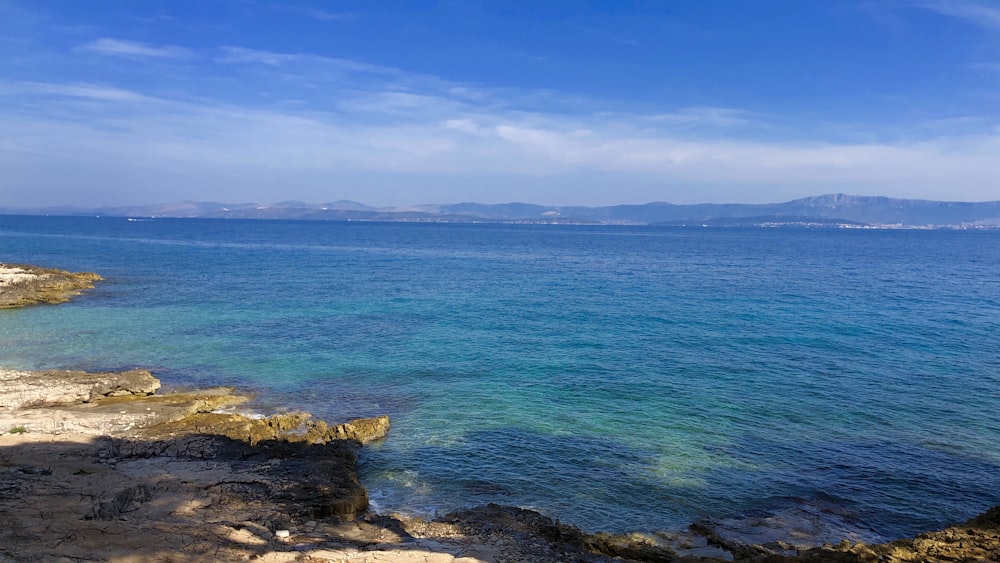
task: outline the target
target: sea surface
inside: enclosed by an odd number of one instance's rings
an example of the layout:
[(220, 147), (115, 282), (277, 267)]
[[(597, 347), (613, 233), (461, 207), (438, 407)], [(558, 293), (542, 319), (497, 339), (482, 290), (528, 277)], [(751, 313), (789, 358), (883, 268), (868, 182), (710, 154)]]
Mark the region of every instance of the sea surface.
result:
[(676, 530), (704, 517), (738, 527), (793, 518), (819, 536), (828, 531), (868, 540), (896, 538), (964, 520), (1000, 502), (1000, 232), (389, 223), (36, 217), (0, 217), (0, 261), (99, 272), (107, 281), (69, 304), (0, 312), (0, 365), (13, 368), (150, 369), (169, 386), (235, 385), (260, 391), (257, 410), (305, 409), (331, 421), (388, 413), (394, 422), (390, 437), (364, 451), (361, 475), (377, 509), (430, 515), (491, 501), (528, 507), (589, 530)]

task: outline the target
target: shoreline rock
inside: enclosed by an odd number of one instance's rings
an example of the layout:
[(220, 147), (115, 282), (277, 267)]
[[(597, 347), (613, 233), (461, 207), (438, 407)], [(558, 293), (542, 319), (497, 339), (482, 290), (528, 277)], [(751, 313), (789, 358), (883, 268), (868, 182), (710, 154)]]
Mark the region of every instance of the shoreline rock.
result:
[(99, 274), (88, 272), (69, 272), (57, 269), (26, 265), (0, 263), (0, 309), (14, 309), (37, 304), (56, 304), (68, 301), (85, 290), (94, 288), (94, 283), (103, 279)]
[(401, 516), (368, 514), (369, 498), (356, 473), (361, 445), (386, 437), (391, 427), (387, 416), (364, 418), (333, 425), (305, 413), (280, 414), (259, 418), (227, 411), (251, 398), (228, 388), (220, 388), (157, 394), (161, 382), (143, 369), (110, 374), (52, 370), (41, 372), (0, 370), (0, 561), (86, 560), (143, 561), (241, 560), (253, 557), (265, 561), (435, 561), (446, 562), (556, 561), (608, 562), (624, 556), (649, 561), (673, 561), (674, 553), (638, 536), (587, 534), (529, 510), (493, 505), (453, 514), (433, 522)]
[[(0, 370), (0, 547), (0, 560), (31, 561), (49, 557), (94, 560), (128, 556), (138, 561), (153, 559), (180, 550), (188, 555), (174, 559), (197, 561), (225, 547), (229, 553), (222, 560), (238, 559), (265, 551), (274, 539), (274, 532), (319, 520), (334, 527), (354, 520), (368, 508), (368, 497), (356, 474), (357, 455), (361, 445), (384, 437), (391, 427), (386, 416), (331, 425), (300, 412), (261, 418), (217, 411), (243, 403), (250, 397), (222, 388), (156, 395), (160, 382), (145, 370), (101, 374), (67, 371), (32, 372)], [(221, 536), (245, 537), (245, 546), (230, 546)], [(217, 533), (205, 533), (208, 523), (215, 527)], [(123, 539), (131, 535), (145, 539), (140, 542)], [(147, 540), (161, 546), (151, 552)]]
[(227, 411), (251, 398), (227, 388), (157, 394), (160, 381), (144, 370), (99, 374), (69, 371), (0, 371), (0, 562), (57, 560), (186, 562), (206, 560), (319, 561), (481, 562), (736, 561), (771, 562), (1000, 561), (1000, 506), (960, 526), (879, 545), (844, 542), (799, 551), (735, 544), (717, 536), (710, 527), (692, 525), (690, 537), (681, 538), (664, 535), (587, 533), (530, 510), (493, 504), (452, 513), (433, 521), (368, 513), (368, 496), (356, 473), (361, 445), (385, 437), (391, 427), (387, 417), (366, 418), (332, 425), (301, 412), (258, 418)]

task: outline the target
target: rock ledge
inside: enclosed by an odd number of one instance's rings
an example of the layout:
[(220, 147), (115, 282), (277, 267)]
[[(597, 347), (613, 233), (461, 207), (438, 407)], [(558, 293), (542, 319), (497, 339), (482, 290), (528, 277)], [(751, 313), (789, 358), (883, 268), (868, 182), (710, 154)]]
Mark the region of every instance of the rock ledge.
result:
[(299, 412), (259, 418), (230, 411), (250, 398), (227, 387), (157, 395), (159, 381), (145, 370), (98, 374), (68, 371), (27, 372), (0, 369), (0, 563), (30, 561), (158, 561), (173, 562), (256, 560), (260, 561), (448, 563), (665, 561), (846, 562), (1000, 561), (1000, 506), (959, 526), (881, 545), (845, 543), (777, 554), (771, 547), (729, 544), (706, 526), (693, 526), (687, 536), (587, 533), (530, 510), (493, 504), (457, 512), (431, 522), (404, 516), (368, 514), (368, 495), (357, 476), (356, 466), (361, 445), (385, 437), (391, 425), (383, 415), (333, 425)]
[(35, 304), (47, 303), (52, 304), (65, 302), (87, 289), (93, 288), (95, 282), (103, 279), (99, 274), (87, 272), (76, 273), (55, 269), (26, 265), (0, 263), (0, 309), (13, 309)]

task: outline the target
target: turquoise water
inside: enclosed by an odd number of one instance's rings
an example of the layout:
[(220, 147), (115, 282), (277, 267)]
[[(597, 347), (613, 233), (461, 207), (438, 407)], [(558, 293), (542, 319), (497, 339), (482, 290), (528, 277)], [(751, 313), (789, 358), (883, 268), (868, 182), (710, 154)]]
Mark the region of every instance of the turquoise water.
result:
[(332, 420), (389, 413), (394, 423), (390, 438), (365, 450), (361, 475), (377, 508), (430, 514), (489, 501), (531, 507), (591, 530), (674, 530), (704, 516), (737, 516), (793, 506), (814, 506), (864, 539), (894, 538), (962, 520), (1000, 502), (1000, 232), (895, 231), (345, 223), (211, 220), (129, 221), (113, 218), (0, 217), (0, 260), (99, 272), (108, 280), (72, 304), (0, 312), (0, 365), (21, 368), (150, 368), (169, 385), (231, 384), (261, 390), (260, 409), (306, 409)]

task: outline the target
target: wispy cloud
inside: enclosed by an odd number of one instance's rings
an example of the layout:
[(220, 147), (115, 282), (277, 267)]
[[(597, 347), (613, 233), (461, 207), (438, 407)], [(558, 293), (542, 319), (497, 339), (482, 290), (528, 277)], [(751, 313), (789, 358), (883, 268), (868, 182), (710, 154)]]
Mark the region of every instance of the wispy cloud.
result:
[(496, 91), (469, 84), (453, 82), (431, 75), (405, 71), (397, 68), (340, 58), (304, 53), (283, 53), (232, 46), (220, 47), (221, 54), (213, 60), (219, 64), (241, 66), (240, 72), (253, 76), (256, 82), (270, 83), (281, 82), (286, 93), (300, 87), (302, 97), (312, 100), (316, 109), (350, 112), (394, 114), (409, 119), (416, 113), (426, 111), (438, 116), (437, 108), (455, 104), (488, 105), (496, 101)]
[(265, 2), (256, 0), (242, 0), (249, 4), (274, 11), (298, 14), (313, 19), (323, 21), (338, 21), (354, 19), (358, 16), (352, 13), (338, 13), (314, 7), (297, 5), (282, 0)]
[(935, 0), (937, 1), (921, 2), (921, 6), (939, 13), (962, 19), (974, 24), (984, 27), (1000, 29), (1000, 8), (994, 3), (987, 4), (978, 2), (963, 0)]
[(283, 53), (232, 46), (224, 46), (220, 48), (222, 55), (216, 58), (216, 62), (227, 64), (260, 64), (274, 66), (293, 64), (308, 64), (321, 65), (331, 68), (336, 68), (348, 71), (381, 74), (400, 74), (399, 70), (389, 67), (357, 62), (346, 59), (302, 53)]
[(970, 67), (974, 70), (990, 72), (1000, 72), (1000, 62), (980, 62), (971, 64)]
[(605, 30), (592, 27), (582, 26), (578, 26), (578, 29), (589, 35), (596, 37), (608, 42), (626, 45), (633, 47), (640, 47), (641, 43), (633, 39), (612, 33)]
[[(932, 194), (944, 184), (963, 199), (984, 199), (1000, 173), (1000, 132), (988, 133), (979, 120), (976, 134), (970, 134), (965, 120), (937, 124), (919, 139), (902, 142), (836, 142), (817, 134), (800, 142), (749, 137), (745, 131), (768, 126), (768, 116), (728, 107), (694, 106), (646, 112), (609, 111), (606, 104), (581, 96), (555, 92), (468, 84), (390, 67), (307, 53), (284, 53), (226, 45), (216, 56), (191, 59), (171, 88), (158, 87), (155, 96), (125, 82), (0, 81), (0, 120), (5, 126), (0, 141), (0, 162), (8, 185), (61, 186), (74, 176), (127, 193), (139, 184), (178, 198), (251, 199), (282, 185), (290, 198), (323, 201), (331, 186), (361, 186), (335, 195), (378, 204), (427, 203), (433, 193), (444, 202), (454, 198), (488, 200), (498, 197), (558, 203), (556, 193), (572, 195), (570, 186), (585, 186), (608, 203), (649, 201), (649, 185), (663, 187), (659, 199), (731, 199), (740, 187), (771, 186), (799, 196), (851, 186), (888, 195)], [(392, 201), (371, 201), (366, 186), (397, 182), (403, 185), (435, 184), (440, 191)], [(252, 98), (256, 89), (271, 88), (267, 96)], [(129, 48), (164, 49), (129, 43)], [(721, 186), (718, 196), (711, 196), (711, 186)], [(668, 186), (684, 186), (674, 194)], [(615, 179), (602, 187), (601, 178)]]
[(89, 84), (57, 84), (37, 82), (19, 82), (15, 83), (0, 83), (0, 95), (7, 94), (45, 95), (102, 101), (125, 102), (148, 101), (155, 99), (132, 91), (108, 86)]
[(538, 54), (515, 48), (495, 42), (491, 42), (484, 45), (486, 49), (500, 57), (507, 58), (514, 58), (535, 63), (546, 62), (550, 58)]
[(333, 21), (352, 19), (354, 16), (350, 14), (333, 13), (322, 9), (297, 6), (282, 6), (281, 9), (300, 14), (316, 20), (327, 21)]
[[(652, 134), (634, 126), (634, 119), (599, 115), (569, 117), (550, 114), (516, 112), (435, 96), (371, 98), (371, 93), (357, 93), (355, 104), (343, 103), (328, 111), (281, 108), (257, 109), (211, 101), (164, 101), (121, 89), (91, 85), (62, 85), (27, 83), (20, 90), (79, 100), (72, 121), (49, 118), (45, 112), (20, 113), (10, 104), (0, 112), (8, 142), (0, 142), (0, 158), (6, 168), (35, 183), (54, 178), (48, 170), (77, 171), (94, 181), (127, 189), (132, 181), (155, 187), (175, 186), (174, 197), (196, 197), (211, 185), (236, 185), (242, 190), (269, 190), (269, 182), (279, 182), (300, 199), (322, 199), (324, 186), (358, 184), (358, 178), (406, 177), (408, 185), (433, 177), (441, 185), (463, 184), (463, 198), (489, 200), (496, 187), (476, 188), (485, 177), (505, 182), (504, 198), (552, 200), (541, 192), (517, 192), (532, 179), (585, 178), (576, 182), (581, 186), (604, 174), (663, 185), (684, 185), (689, 198), (711, 198), (706, 186), (725, 185), (728, 195), (745, 186), (771, 185), (806, 194), (847, 185), (891, 195), (902, 190), (932, 192), (938, 185), (987, 185), (1000, 174), (1000, 135), (939, 138), (907, 143), (792, 143), (728, 139), (686, 139), (666, 133)], [(376, 108), (394, 106), (401, 111), (414, 110), (404, 119), (368, 119), (359, 104), (369, 98)], [(109, 115), (124, 101), (149, 101), (142, 112), (117, 113), (108, 128)], [(628, 185), (607, 193), (609, 199), (629, 200)], [(988, 199), (984, 191), (967, 190), (962, 196), (967, 199)], [(337, 194), (367, 201), (365, 189)], [(242, 191), (215, 197), (251, 197)], [(178, 193), (176, 185), (184, 185), (191, 193)], [(664, 191), (663, 197), (677, 201), (677, 196)], [(411, 203), (427, 202), (423, 195)]]
[(705, 107), (693, 107), (682, 109), (673, 113), (660, 113), (647, 116), (648, 121), (681, 124), (710, 125), (720, 127), (729, 127), (749, 124), (751, 121), (747, 116), (746, 112), (731, 108)]
[(223, 55), (215, 59), (217, 62), (230, 64), (253, 63), (277, 66), (291, 62), (303, 60), (307, 55), (301, 55), (263, 51), (232, 46), (223, 46), (221, 48)]
[(131, 58), (184, 59), (193, 57), (193, 51), (182, 47), (172, 46), (154, 46), (138, 42), (107, 38), (103, 38), (81, 46), (82, 50), (93, 51), (107, 55)]

